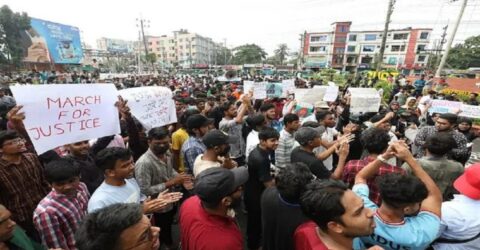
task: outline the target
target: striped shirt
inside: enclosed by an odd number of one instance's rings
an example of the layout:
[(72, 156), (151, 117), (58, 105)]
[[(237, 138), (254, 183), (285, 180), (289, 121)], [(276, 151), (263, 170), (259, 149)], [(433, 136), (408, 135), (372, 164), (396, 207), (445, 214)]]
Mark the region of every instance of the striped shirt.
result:
[(40, 202), (34, 212), (33, 216), (34, 224), (42, 239), (42, 243), (49, 248), (57, 248), (74, 250), (76, 249), (74, 235), (78, 227), (80, 222), (86, 214), (88, 201), (90, 195), (85, 184), (81, 182), (77, 189), (78, 191), (76, 198), (70, 198), (53, 190), (43, 199)]
[(194, 162), (198, 155), (202, 154), (206, 151), (206, 147), (203, 142), (201, 138), (197, 138), (193, 136), (190, 136), (185, 142), (182, 146), (181, 152), (184, 158), (185, 167), (185, 171), (188, 173), (193, 173)]
[(287, 164), (288, 164), (292, 161), (290, 161), (291, 157), (291, 152), (292, 152), (296, 142), (294, 138), (293, 134), (291, 134), (284, 129), (280, 132), (279, 144), (275, 152), (276, 167), (281, 168), (285, 168)]
[(45, 196), (50, 190), (47, 182), (44, 177), (43, 168), (36, 155), (31, 153), (23, 153), (19, 164), (12, 163), (0, 158), (0, 203), (12, 212), (12, 220), (16, 222), (23, 227), (33, 226), (32, 221), (32, 214), (37, 205)]

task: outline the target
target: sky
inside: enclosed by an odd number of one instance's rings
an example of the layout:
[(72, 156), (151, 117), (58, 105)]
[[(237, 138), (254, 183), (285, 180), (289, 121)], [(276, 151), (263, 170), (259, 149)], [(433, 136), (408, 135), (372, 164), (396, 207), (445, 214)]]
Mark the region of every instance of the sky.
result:
[[(96, 39), (103, 37), (131, 40), (138, 40), (138, 29), (136, 19), (141, 18), (149, 21), (149, 26), (146, 30), (146, 35), (172, 35), (175, 30), (184, 29), (211, 38), (218, 43), (226, 40), (227, 47), (231, 48), (248, 43), (254, 43), (261, 46), (270, 56), (278, 45), (285, 42), (292, 51), (298, 51), (300, 47), (300, 36), (304, 31), (311, 32), (331, 31), (331, 23), (338, 21), (352, 21), (351, 30), (382, 30), (386, 15), (388, 0), (241, 0), (237, 1), (225, 0), (141, 0), (128, 1), (84, 0), (79, 1), (57, 0), (1, 0), (0, 5), (7, 4), (14, 12), (27, 12), (29, 16), (63, 24), (75, 26), (80, 29), (83, 42), (96, 48)], [(397, 0), (392, 18), (391, 28), (417, 27), (434, 29), (431, 40), (440, 39), (442, 27), (448, 24), (450, 34), (460, 9), (461, 1), (441, 0)], [(480, 34), (480, 0), (470, 0), (467, 6), (453, 44), (458, 43), (469, 37)]]

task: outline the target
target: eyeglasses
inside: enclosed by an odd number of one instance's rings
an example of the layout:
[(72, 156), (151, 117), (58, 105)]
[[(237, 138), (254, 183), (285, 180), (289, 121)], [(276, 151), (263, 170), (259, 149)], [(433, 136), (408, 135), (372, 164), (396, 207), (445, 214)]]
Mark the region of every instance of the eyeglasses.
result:
[(12, 140), (11, 140), (4, 143), (3, 146), (17, 145), (22, 144), (26, 142), (26, 140), (21, 138), (17, 138)]
[[(144, 243), (149, 243), (153, 242), (154, 238), (154, 234), (152, 230), (152, 226), (149, 222), (148, 227), (149, 225), (148, 230), (145, 230), (140, 237), (139, 240), (134, 246), (126, 248), (124, 249), (127, 250), (134, 249), (141, 245), (146, 244)], [(144, 224), (143, 222), (142, 224)]]

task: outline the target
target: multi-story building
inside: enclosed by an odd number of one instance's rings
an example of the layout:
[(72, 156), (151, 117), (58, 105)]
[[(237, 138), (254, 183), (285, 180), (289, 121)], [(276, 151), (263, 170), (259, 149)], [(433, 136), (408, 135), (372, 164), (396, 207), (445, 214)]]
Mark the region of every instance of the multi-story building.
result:
[[(371, 68), (378, 56), (380, 50), (383, 32), (382, 30), (370, 31), (351, 31), (351, 22), (336, 22), (332, 24), (332, 30), (327, 32), (319, 32), (305, 33), (303, 37), (303, 48), (302, 50), (305, 61), (304, 67), (309, 68), (321, 68), (328, 67), (350, 71), (359, 68)], [(425, 49), (429, 43), (432, 29), (426, 28), (412, 28), (407, 28), (388, 31), (383, 59), (383, 68), (393, 68), (401, 70), (407, 74), (413, 71), (421, 70), (426, 66), (428, 59), (428, 54)]]
[(174, 31), (173, 36), (151, 36), (147, 37), (147, 45), (149, 53), (156, 53), (158, 61), (169, 64), (176, 64), (184, 66), (191, 66), (197, 64), (205, 64), (209, 65), (215, 63), (215, 56), (219, 50), (220, 51), (223, 46), (219, 43), (215, 43), (211, 38), (204, 37), (195, 33), (190, 33), (186, 30)]

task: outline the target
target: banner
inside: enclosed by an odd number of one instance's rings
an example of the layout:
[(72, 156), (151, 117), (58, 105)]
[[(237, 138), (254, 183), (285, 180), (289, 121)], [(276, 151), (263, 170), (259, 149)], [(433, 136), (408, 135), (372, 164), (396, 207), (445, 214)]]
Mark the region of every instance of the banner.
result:
[(376, 89), (372, 88), (349, 88), (349, 92), (351, 93), (350, 110), (351, 113), (359, 113), (374, 112), (378, 112), (380, 107), (381, 99)]
[(339, 87), (337, 86), (331, 86), (329, 85), (326, 89), (325, 96), (324, 94), (323, 101), (331, 102), (333, 102), (338, 99)]
[(432, 100), (432, 105), (429, 110), (428, 112), (431, 113), (441, 113), (439, 114), (446, 113), (457, 113), (457, 111), (461, 110), (462, 104), (461, 102), (456, 102), (444, 100)]
[(29, 62), (33, 62), (50, 63), (52, 59), (54, 63), (61, 64), (80, 64), (83, 57), (83, 52), (81, 44), (79, 28), (38, 19), (31, 18), (31, 28), (25, 31), (22, 37), (25, 54), (24, 61)]
[(54, 84), (52, 85), (34, 85), (12, 86), (10, 88), (16, 100), (18, 105), (23, 105), (22, 111), (25, 112), (26, 117), (24, 121), (25, 127), (31, 140), (38, 154), (41, 154), (47, 151), (66, 144), (112, 135), (120, 133), (120, 128), (117, 108), (115, 106), (117, 99), (117, 90), (113, 84)]
[(173, 95), (170, 89), (166, 87), (143, 87), (120, 90), (119, 93), (125, 100), (128, 100), (128, 105), (130, 108), (131, 112), (140, 122), (147, 131), (154, 127), (162, 126), (178, 122), (177, 121), (175, 103), (173, 99), (172, 100)]

